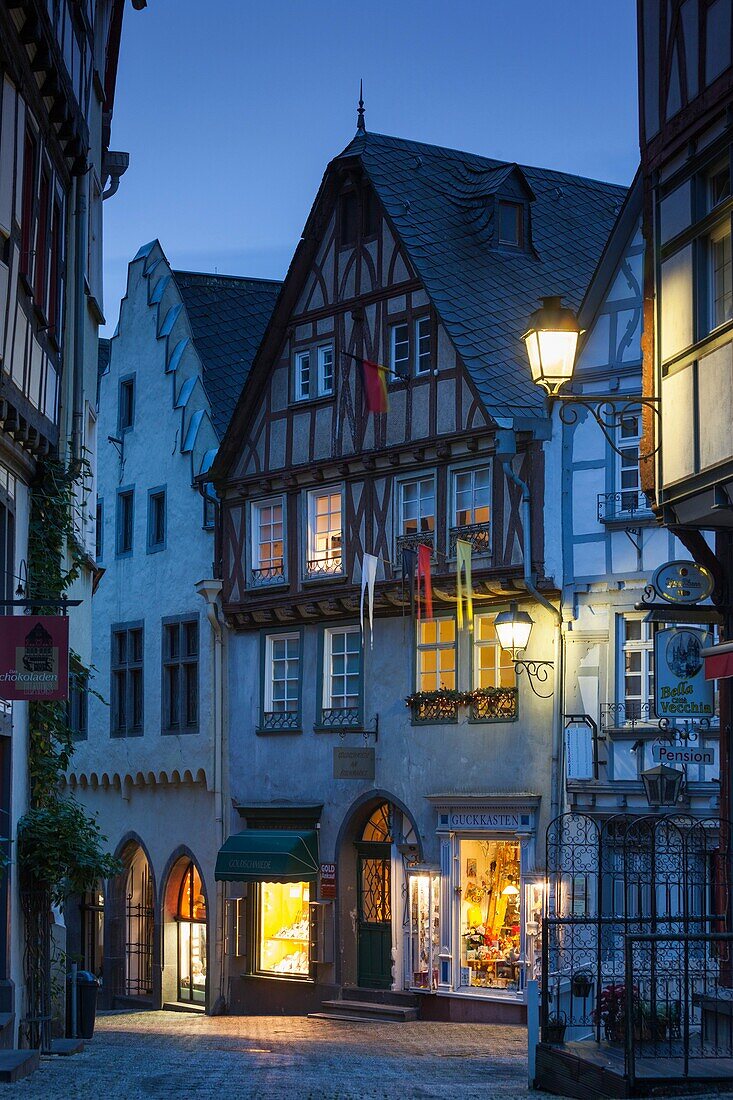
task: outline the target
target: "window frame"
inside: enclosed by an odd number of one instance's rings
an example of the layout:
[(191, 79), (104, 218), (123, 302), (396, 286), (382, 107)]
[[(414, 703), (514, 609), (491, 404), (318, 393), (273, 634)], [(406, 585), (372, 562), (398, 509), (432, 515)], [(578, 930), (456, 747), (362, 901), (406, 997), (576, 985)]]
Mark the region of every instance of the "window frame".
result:
[(103, 560), (104, 544), (104, 498), (97, 495), (96, 508), (95, 545), (95, 561), (98, 563)]
[[(134, 428), (136, 408), (136, 374), (132, 373), (120, 377), (118, 383), (118, 407), (117, 426), (118, 434), (122, 434), (128, 431), (132, 431)], [(123, 388), (127, 389), (128, 386), (131, 394), (130, 407), (130, 418), (129, 423), (123, 423)]]
[[(135, 504), (135, 485), (121, 486), (116, 490), (115, 545), (115, 558), (130, 558), (134, 552)], [(131, 535), (129, 548), (121, 549), (122, 523), (122, 504), (123, 498), (129, 498), (131, 502), (131, 512), (130, 521)]]
[[(319, 722), (315, 729), (320, 732), (332, 729), (360, 727), (363, 723), (364, 685), (365, 679), (364, 660), (365, 650), (361, 643), (361, 630), (358, 624), (340, 624), (335, 626), (324, 626), (319, 637), (320, 693)], [(337, 635), (346, 635), (357, 639), (356, 654), (359, 662), (358, 675), (358, 689), (355, 707), (333, 707), (332, 680), (333, 638)], [(344, 656), (348, 656), (348, 651), (345, 647)]]
[[(348, 188), (340, 193), (338, 199), (338, 248), (353, 248), (357, 245), (359, 233), (359, 221), (360, 215), (358, 194), (355, 188)], [(351, 208), (350, 212), (353, 220), (353, 231), (347, 238), (345, 231), (348, 222), (347, 211), (347, 203)]]
[[(493, 536), (494, 532), (492, 519), (493, 509), (493, 462), (491, 457), (487, 456), (483, 461), (471, 461), (450, 467), (448, 472), (449, 476), (449, 494), (450, 504), (448, 516), (448, 535), (454, 530), (458, 531), (467, 527), (479, 525), (475, 521), (469, 524), (459, 524), (458, 519), (457, 496), (457, 477), (468, 473), (473, 474), (486, 468), (488, 476), (488, 511), (489, 515), (486, 524), (488, 528), (488, 549), (479, 551), (474, 548), (474, 554), (479, 552), (483, 555), (491, 555), (493, 548)], [(474, 486), (472, 491), (474, 498), (476, 490)], [(452, 557), (456, 553), (451, 549)], [(471, 512), (476, 512), (474, 507)]]
[[(317, 397), (323, 397), (332, 396), (334, 392), (335, 372), (335, 365), (334, 346), (333, 341), (327, 341), (316, 346), (317, 372)], [(330, 352), (331, 358), (331, 380), (330, 385), (327, 389), (325, 382), (325, 373), (324, 362), (325, 352)]]
[(35, 183), (38, 167), (38, 136), (26, 124), (23, 143), (23, 172), (21, 194), (21, 229), (19, 267), (19, 273), (23, 278), (30, 293), (33, 292), (35, 262)]
[[(415, 378), (429, 377), (433, 370), (433, 325), (430, 313), (414, 318), (413, 323), (414, 357), (413, 371)], [(423, 325), (427, 326), (428, 352), (427, 351), (428, 364), (425, 369), (420, 369), (421, 352), (420, 348), (421, 336), (420, 329)]]
[[(524, 248), (524, 203), (512, 198), (497, 198), (497, 241), (500, 246), (520, 250)], [(509, 208), (513, 208), (515, 216), (516, 239), (508, 239), (503, 236), (502, 211)]]
[[(110, 624), (110, 737), (117, 738), (143, 736), (145, 724), (145, 694), (144, 690), (145, 642), (144, 619)], [(118, 674), (124, 674), (125, 708), (125, 726), (117, 726), (116, 721), (119, 705), (118, 683)], [(130, 674), (139, 672), (140, 724), (134, 723), (134, 694), (133, 681)], [(131, 641), (130, 635), (140, 630), (140, 647), (141, 657), (139, 661), (129, 659)], [(125, 633), (125, 660), (121, 662), (116, 660), (116, 636)], [(131, 713), (133, 720), (132, 725), (126, 720)]]
[[(165, 550), (167, 546), (168, 523), (167, 518), (167, 486), (163, 485), (148, 489), (147, 496), (147, 545), (146, 549), (148, 554), (156, 553)], [(160, 542), (153, 541), (154, 527), (154, 501), (162, 497), (163, 503), (163, 536)]]
[[(481, 650), (493, 648), (498, 658), (495, 662), (495, 672), (499, 674), (501, 666), (501, 654), (505, 653), (497, 638), (495, 642), (479, 639), (478, 621), (487, 618), (494, 620), (500, 612), (495, 610), (474, 614), (474, 627), (471, 637), (470, 677), (471, 689), (482, 689), (479, 682), (480, 676), (479, 658)], [(503, 689), (499, 683), (493, 686), (505, 690), (518, 690), (518, 680), (515, 668), (514, 675), (514, 684)], [(514, 665), (511, 656), (507, 653), (508, 667)]]
[[(706, 333), (710, 335), (716, 332), (733, 321), (733, 234), (732, 217), (728, 215), (715, 224), (706, 235), (707, 260), (705, 273), (706, 285), (705, 320)], [(715, 319), (716, 288), (715, 245), (727, 239), (729, 258), (724, 267), (728, 267), (729, 279), (731, 286), (731, 302), (730, 315), (720, 320)], [(722, 297), (725, 298), (725, 289)]]
[[(634, 418), (637, 422), (637, 434), (630, 437), (622, 437), (623, 418), (616, 429), (617, 449), (614, 454), (615, 464), (614, 472), (615, 480), (615, 491), (618, 495), (618, 514), (625, 516), (647, 510), (643, 497), (641, 482), (641, 471), (640, 460), (643, 430), (641, 413), (626, 414), (629, 419)], [(636, 468), (636, 488), (632, 489), (623, 487), (622, 483), (624, 470), (623, 461), (623, 451), (635, 449), (637, 453), (637, 459), (634, 467), (627, 466), (626, 470)], [(624, 507), (624, 496), (628, 492), (636, 495), (636, 505), (631, 508)]]
[(89, 673), (87, 669), (82, 672), (69, 672), (69, 693), (66, 705), (67, 724), (74, 741), (84, 741), (88, 739), (88, 705)]
[[(421, 535), (432, 536), (434, 543), (437, 537), (437, 477), (435, 469), (414, 472), (397, 478), (395, 501), (395, 520), (394, 527), (396, 538), (417, 538)], [(419, 526), (416, 532), (409, 532), (404, 530), (403, 515), (403, 508), (404, 502), (403, 495), (405, 486), (411, 484), (417, 484), (431, 480), (433, 488), (433, 529), (422, 530)], [(418, 494), (418, 507), (420, 502), (420, 498)], [(418, 513), (418, 524), (421, 518)]]
[[(259, 722), (256, 730), (258, 734), (278, 734), (302, 733), (303, 726), (302, 717), (303, 695), (303, 658), (304, 632), (302, 628), (293, 630), (285, 628), (277, 631), (263, 631), (261, 635), (260, 650), (260, 666), (262, 673), (260, 680), (260, 697)], [(298, 667), (296, 707), (294, 711), (276, 711), (272, 708), (273, 662), (272, 650), (274, 641), (286, 639), (291, 640), (298, 638)], [(292, 715), (292, 721), (285, 719), (287, 715)], [(270, 720), (269, 715), (276, 716)]]
[[(345, 529), (345, 496), (344, 483), (340, 482), (330, 486), (323, 486), (305, 491), (305, 506), (303, 510), (305, 559), (303, 573), (304, 581), (322, 580), (336, 578), (343, 578), (345, 574), (346, 556)], [(340, 566), (338, 570), (311, 570), (310, 565), (320, 560), (324, 562), (335, 561), (336, 557), (316, 558), (315, 539), (315, 500), (320, 497), (335, 495), (337, 492), (340, 496), (341, 508), (340, 533)], [(330, 529), (326, 534), (332, 536)]]
[[(409, 378), (411, 370), (411, 359), (410, 326), (408, 319), (390, 322), (388, 332), (389, 366), (391, 373), (390, 381)], [(406, 355), (398, 361), (396, 355), (397, 343), (406, 345)], [(397, 330), (402, 328), (406, 331), (406, 336), (404, 340), (397, 341)], [(398, 362), (405, 365), (403, 370), (398, 369)]]
[[(455, 615), (446, 614), (434, 615), (432, 619), (423, 618), (420, 622), (415, 623), (414, 673), (413, 678), (416, 692), (429, 692), (442, 690), (439, 679), (440, 673), (437, 661), (435, 672), (425, 673), (436, 677), (436, 687), (422, 687), (421, 653), (428, 651), (441, 651), (452, 649), (454, 656), (454, 686), (444, 689), (451, 691), (459, 690), (459, 678), (460, 672), (458, 639), (459, 633)], [(443, 643), (439, 641), (439, 627), (436, 631), (436, 643), (425, 643), (420, 641), (420, 631), (422, 626), (429, 622), (451, 622), (453, 626), (453, 638), (452, 643)], [(449, 721), (457, 721), (457, 715), (455, 719), (445, 719)]]
[[(266, 587), (270, 585), (281, 585), (287, 582), (287, 498), (285, 494), (276, 494), (266, 497), (249, 501), (249, 536), (248, 543), (249, 565), (249, 587), (257, 588)], [(261, 509), (279, 503), (281, 510), (281, 521), (282, 533), (281, 537), (282, 551), (281, 567), (282, 571), (280, 575), (274, 573), (268, 578), (255, 580), (254, 573), (268, 568), (272, 571), (275, 566), (263, 567), (259, 553), (260, 544), (258, 536), (260, 528), (259, 515)]]
[[(645, 623), (643, 615), (619, 613), (616, 617), (618, 663), (617, 676), (617, 699), (624, 703), (623, 720), (616, 723), (619, 727), (632, 724), (656, 726), (657, 722), (654, 712), (654, 690), (649, 691), (649, 684), (654, 682), (654, 623)], [(642, 695), (638, 697), (627, 695), (626, 684), (627, 675), (639, 675), (642, 681)], [(626, 653), (641, 653), (641, 670), (627, 673), (626, 666)], [(629, 641), (627, 637), (627, 622), (638, 622), (641, 626), (641, 639)], [(629, 714), (629, 702), (630, 698), (632, 703), (638, 704), (639, 713), (638, 717)], [(645, 716), (644, 706), (648, 708)]]
[[(199, 732), (201, 719), (201, 688), (200, 675), (201, 641), (200, 618), (198, 613), (193, 612), (188, 614), (163, 617), (161, 621), (161, 734), (165, 736), (195, 734)], [(194, 722), (183, 721), (187, 697), (186, 693), (187, 685), (185, 669), (195, 667), (196, 687), (196, 717)], [(178, 672), (178, 720), (176, 725), (169, 722), (171, 708), (168, 671), (175, 667)], [(196, 651), (193, 656), (184, 651), (186, 636), (185, 626), (196, 625)], [(167, 651), (167, 642), (169, 629), (177, 627), (178, 641), (178, 656), (171, 656)]]

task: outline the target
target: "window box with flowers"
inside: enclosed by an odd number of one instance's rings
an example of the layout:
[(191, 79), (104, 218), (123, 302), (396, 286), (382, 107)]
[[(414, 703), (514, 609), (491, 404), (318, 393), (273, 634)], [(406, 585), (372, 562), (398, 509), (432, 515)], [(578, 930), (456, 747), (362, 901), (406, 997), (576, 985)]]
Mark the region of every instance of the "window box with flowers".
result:
[(516, 688), (483, 688), (466, 691), (444, 688), (440, 688), (432, 691), (418, 691), (407, 696), (405, 701), (412, 711), (413, 722), (420, 723), (457, 722), (461, 707), (468, 709), (470, 722), (501, 721), (514, 721), (518, 716), (518, 693)]

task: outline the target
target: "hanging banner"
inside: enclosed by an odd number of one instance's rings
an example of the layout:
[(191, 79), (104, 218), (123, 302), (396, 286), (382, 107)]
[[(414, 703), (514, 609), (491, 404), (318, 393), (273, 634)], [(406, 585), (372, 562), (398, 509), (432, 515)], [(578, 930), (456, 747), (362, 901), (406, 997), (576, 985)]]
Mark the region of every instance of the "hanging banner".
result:
[(713, 682), (705, 680), (704, 663), (701, 650), (711, 641), (709, 632), (682, 627), (676, 627), (657, 631), (654, 638), (655, 688), (655, 713), (658, 718), (712, 718), (714, 714)]
[(68, 699), (69, 623), (67, 616), (18, 616), (0, 616), (0, 698), (10, 701), (41, 701)]

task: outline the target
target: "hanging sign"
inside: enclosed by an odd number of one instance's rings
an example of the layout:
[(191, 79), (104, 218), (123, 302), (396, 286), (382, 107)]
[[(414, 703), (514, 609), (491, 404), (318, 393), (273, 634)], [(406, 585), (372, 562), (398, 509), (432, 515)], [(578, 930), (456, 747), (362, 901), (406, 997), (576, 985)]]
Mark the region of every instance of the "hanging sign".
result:
[(335, 863), (320, 863), (320, 896), (323, 900), (336, 898), (336, 867)]
[(652, 586), (659, 597), (669, 603), (690, 605), (703, 601), (713, 593), (714, 581), (712, 574), (704, 567), (692, 561), (671, 561), (657, 568), (652, 576)]
[(333, 779), (362, 779), (373, 780), (375, 776), (375, 751), (373, 747), (356, 748), (336, 747), (333, 751)]
[(681, 626), (657, 631), (654, 641), (655, 679), (655, 713), (658, 718), (711, 718), (714, 714), (713, 682), (705, 679), (704, 662), (701, 652), (704, 646), (710, 643), (710, 633)]
[(68, 699), (69, 623), (67, 616), (18, 616), (0, 616), (0, 698), (10, 701), (37, 701)]
[(716, 762), (716, 753), (714, 744), (702, 746), (683, 741), (655, 743), (652, 747), (652, 755), (655, 762), (672, 766), (682, 764), (709, 766), (714, 766)]
[(594, 779), (593, 733), (591, 728), (586, 722), (569, 722), (565, 728), (565, 749), (567, 772), (567, 779), (585, 780)]

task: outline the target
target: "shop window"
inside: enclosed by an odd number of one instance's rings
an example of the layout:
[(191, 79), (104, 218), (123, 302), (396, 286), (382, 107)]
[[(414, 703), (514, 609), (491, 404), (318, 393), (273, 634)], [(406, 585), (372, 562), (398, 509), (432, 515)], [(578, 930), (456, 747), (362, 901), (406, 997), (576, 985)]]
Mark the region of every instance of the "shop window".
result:
[(263, 973), (275, 974), (281, 977), (308, 978), (310, 973), (309, 947), (311, 937), (309, 904), (310, 898), (310, 887), (308, 882), (290, 883), (279, 883), (263, 882), (259, 886), (258, 970)]
[(419, 376), (430, 373), (432, 365), (432, 353), (431, 322), (429, 317), (423, 317), (415, 321), (415, 374)]
[(252, 503), (251, 515), (252, 545), (252, 585), (261, 585), (281, 582), (284, 578), (284, 501), (282, 497)]
[(520, 848), (518, 842), (499, 840), (460, 839), (459, 847), (461, 893), (460, 898), (461, 952), (460, 986), (472, 988), (483, 988), (516, 992), (520, 987)]
[(445, 689), (452, 691), (456, 689), (456, 624), (454, 618), (439, 618), (441, 619), (422, 620), (418, 625), (417, 662), (417, 691), (430, 692)]
[(198, 618), (163, 622), (163, 732), (194, 732), (198, 730), (199, 707), (198, 694), (199, 625)]
[(143, 725), (143, 624), (128, 624), (113, 628), (111, 642), (112, 694), (111, 707), (112, 736), (141, 735)]
[(98, 978), (102, 978), (103, 970), (104, 944), (104, 896), (101, 880), (94, 888), (87, 891), (83, 895), (80, 907), (81, 923), (81, 934), (83, 961), (83, 969), (93, 974)]
[(639, 618), (621, 617), (619, 621), (620, 625), (623, 663), (623, 679), (622, 692), (624, 704), (623, 715), (626, 722), (643, 720), (653, 721), (654, 705), (654, 626)]
[(440, 876), (438, 872), (409, 872), (409, 958), (407, 962), (407, 985), (416, 989), (436, 989), (439, 979), (440, 925)]
[(473, 641), (474, 663), (473, 674), (474, 678), (473, 687), (483, 689), (516, 688), (516, 672), (510, 652), (503, 650), (498, 641), (495, 628), (495, 615), (491, 614), (475, 615)]
[(343, 496), (341, 488), (322, 491), (313, 491), (308, 493), (307, 565), (306, 570), (308, 577), (320, 576), (339, 575), (343, 572), (342, 545), (342, 518)]
[(206, 928), (207, 910), (200, 875), (191, 861), (184, 874), (179, 894), (177, 911), (178, 931), (178, 1000), (182, 1002), (204, 1003), (206, 992)]

